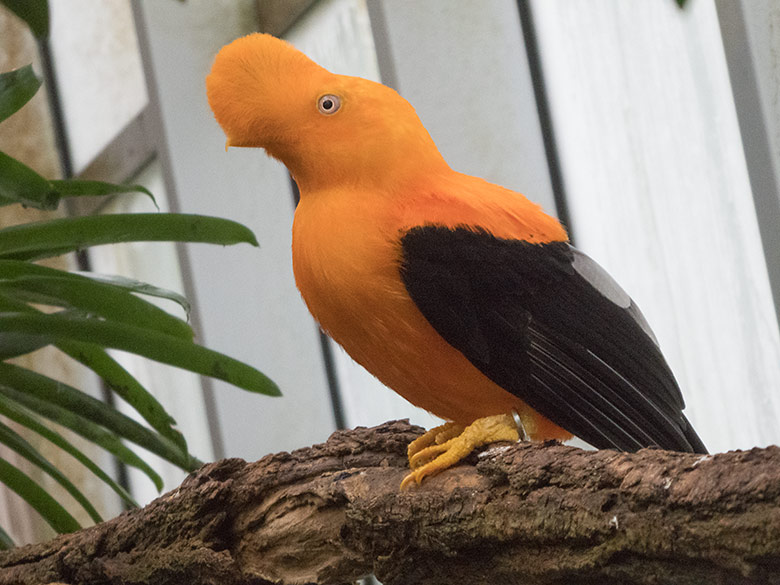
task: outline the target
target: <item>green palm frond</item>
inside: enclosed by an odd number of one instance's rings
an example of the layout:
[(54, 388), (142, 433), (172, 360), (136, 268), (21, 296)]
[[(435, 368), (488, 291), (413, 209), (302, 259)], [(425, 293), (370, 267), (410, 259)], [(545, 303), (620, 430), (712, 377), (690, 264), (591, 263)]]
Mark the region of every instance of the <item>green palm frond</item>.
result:
[[(61, 218), (0, 229), (0, 417), (0, 442), (59, 483), (95, 522), (102, 521), (98, 511), (65, 471), (44, 456), (22, 433), (41, 437), (75, 459), (130, 506), (136, 505), (129, 493), (49, 423), (69, 429), (146, 474), (160, 491), (163, 479), (128, 443), (142, 448), (189, 472), (200, 464), (175, 426), (175, 420), (146, 388), (108, 353), (107, 349), (119, 349), (203, 375), (221, 379), (247, 390), (272, 396), (280, 394), (275, 384), (260, 372), (246, 364), (194, 343), (191, 325), (147, 300), (148, 296), (174, 301), (189, 315), (189, 303), (180, 294), (121, 276), (68, 272), (34, 264), (35, 260), (108, 243), (147, 241), (197, 242), (224, 245), (243, 243), (258, 246), (254, 234), (240, 223), (217, 218), (182, 214), (156, 213), (148, 214), (120, 214)], [(57, 209), (63, 198), (100, 196), (138, 192), (154, 197), (143, 187), (79, 180), (49, 180), (0, 151), (0, 206), (21, 205), (43, 209)], [(140, 415), (142, 423), (70, 385), (8, 361), (49, 345), (94, 371), (110, 389)], [(59, 533), (80, 529), (79, 523), (59, 502), (15, 464), (0, 458), (0, 482), (17, 493)], [(29, 66), (0, 75), (0, 122), (19, 110), (35, 93), (42, 83)], [(48, 28), (47, 2), (0, 1), (26, 20), (38, 34), (45, 35)], [(14, 546), (10, 537), (0, 526), (0, 549)], [(40, 305), (50, 307), (54, 312), (42, 312)]]

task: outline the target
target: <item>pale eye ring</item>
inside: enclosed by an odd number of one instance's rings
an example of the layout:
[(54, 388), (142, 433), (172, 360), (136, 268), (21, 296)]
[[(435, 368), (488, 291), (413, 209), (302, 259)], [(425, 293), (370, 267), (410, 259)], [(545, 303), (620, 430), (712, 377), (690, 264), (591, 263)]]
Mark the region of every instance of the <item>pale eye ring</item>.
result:
[(325, 94), (318, 99), (317, 105), (320, 112), (325, 115), (331, 115), (336, 113), (341, 108), (341, 100), (338, 96), (331, 94)]

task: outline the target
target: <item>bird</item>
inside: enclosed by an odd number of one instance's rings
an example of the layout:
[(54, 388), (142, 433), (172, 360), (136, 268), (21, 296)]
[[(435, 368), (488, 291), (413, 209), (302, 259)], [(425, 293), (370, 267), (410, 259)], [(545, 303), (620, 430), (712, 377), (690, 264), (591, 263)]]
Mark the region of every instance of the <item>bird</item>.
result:
[(632, 451), (647, 447), (704, 454), (708, 451), (684, 414), (682, 393), (645, 318), (630, 297), (600, 265), (572, 245), (563, 224), (520, 193), (450, 168), (411, 104), (391, 88), (367, 79), (331, 73), (285, 41), (267, 34), (255, 33), (237, 39), (220, 49), (206, 78), (207, 100), (226, 137), (226, 147), (258, 147), (287, 167), (301, 194), (292, 225), (293, 274), (301, 296), (319, 326), (359, 364), (408, 401), (444, 419), (445, 423), (426, 432), (407, 447), (410, 471), (401, 484), (403, 490), (456, 464), (478, 447), (500, 441), (569, 439), (574, 435), (596, 448)]

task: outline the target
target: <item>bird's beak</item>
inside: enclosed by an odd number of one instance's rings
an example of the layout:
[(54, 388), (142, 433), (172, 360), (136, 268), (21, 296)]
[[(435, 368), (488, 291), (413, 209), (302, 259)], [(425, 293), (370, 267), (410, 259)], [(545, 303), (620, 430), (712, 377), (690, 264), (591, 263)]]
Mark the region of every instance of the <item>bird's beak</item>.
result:
[(225, 146), (226, 152), (230, 147), (237, 148), (263, 148), (264, 145), (255, 140), (245, 140), (240, 137), (231, 136), (227, 136)]

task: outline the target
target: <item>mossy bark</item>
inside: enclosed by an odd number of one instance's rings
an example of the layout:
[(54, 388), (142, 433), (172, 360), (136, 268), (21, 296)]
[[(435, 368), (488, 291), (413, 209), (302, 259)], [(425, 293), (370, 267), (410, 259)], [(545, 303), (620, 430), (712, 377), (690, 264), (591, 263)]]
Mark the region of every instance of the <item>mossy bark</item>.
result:
[(780, 583), (780, 450), (776, 447), (708, 456), (644, 450), (634, 454), (582, 450), (556, 444), (523, 444), (495, 446), (410, 490), (401, 493), (397, 487), (407, 471), (405, 447), (421, 430), (401, 421), (336, 433), (326, 443), (290, 453), (270, 455), (253, 464), (232, 458), (204, 466), (187, 478), (181, 486), (140, 510), (130, 511), (109, 522), (41, 544), (0, 554), (0, 584), (45, 582), (149, 584), (342, 584), (373, 572), (385, 585), (521, 583), (527, 584), (632, 583), (718, 584)]

